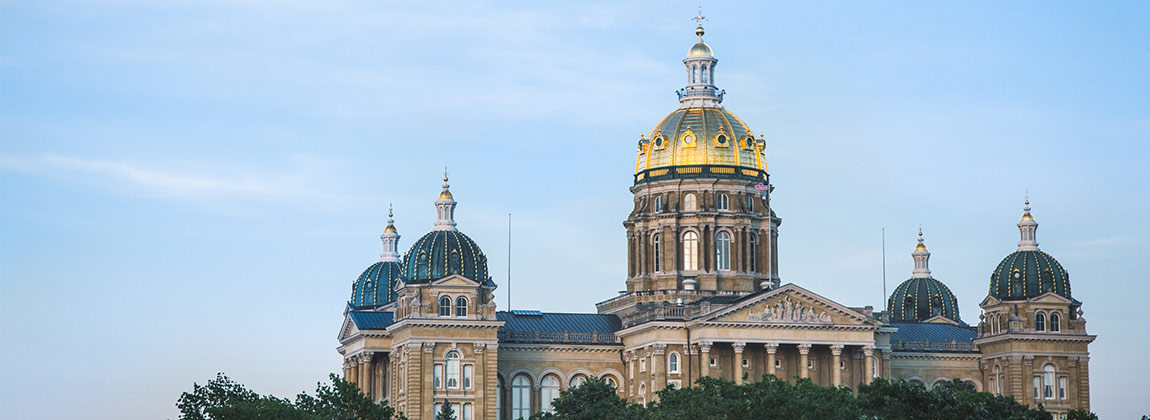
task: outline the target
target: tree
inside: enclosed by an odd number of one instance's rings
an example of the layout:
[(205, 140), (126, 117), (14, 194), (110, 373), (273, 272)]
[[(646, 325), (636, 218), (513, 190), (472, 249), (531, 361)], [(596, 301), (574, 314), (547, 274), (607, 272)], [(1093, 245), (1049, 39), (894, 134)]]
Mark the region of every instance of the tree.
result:
[(401, 414), (398, 418), (392, 409), (385, 405), (374, 403), (353, 384), (335, 375), (329, 375), (333, 385), (317, 384), (315, 397), (303, 393), (299, 394), (294, 402), (287, 399), (260, 395), (220, 373), (205, 385), (193, 384), (193, 391), (182, 393), (177, 402), (181, 420), (377, 420), (405, 419)]
[(456, 420), (455, 413), (450, 403), (446, 400), (444, 400), (441, 406), (439, 412), (435, 416), (435, 420)]
[[(1067, 414), (1067, 420), (1099, 420), (1098, 416), (1086, 410), (1080, 409), (1070, 410)], [(1142, 419), (1144, 420), (1148, 420), (1147, 416), (1143, 416)]]
[(543, 413), (537, 414), (531, 419), (559, 419), (582, 420), (617, 419), (632, 420), (647, 419), (651, 418), (640, 405), (631, 403), (619, 397), (615, 387), (598, 378), (590, 378), (580, 386), (561, 391), (560, 396), (552, 401), (553, 413)]

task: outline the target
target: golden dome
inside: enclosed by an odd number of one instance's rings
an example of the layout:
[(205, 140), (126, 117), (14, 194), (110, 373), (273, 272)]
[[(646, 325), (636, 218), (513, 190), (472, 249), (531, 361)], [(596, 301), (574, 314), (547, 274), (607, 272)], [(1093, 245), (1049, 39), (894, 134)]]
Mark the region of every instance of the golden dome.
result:
[(393, 225), (389, 224), (385, 229), (385, 233), (397, 233), (397, 230)]
[(925, 244), (920, 242), (915, 247), (915, 251), (927, 251), (927, 246), (926, 248)]
[(688, 53), (688, 57), (701, 56), (713, 56), (713, 53), (711, 49), (705, 42), (699, 41), (691, 47)]
[(442, 199), (453, 199), (453, 197), (450, 191), (446, 189), (444, 189), (437, 198)]
[(679, 108), (660, 121), (641, 141), (636, 166), (636, 174), (650, 169), (692, 165), (715, 165), (734, 166), (767, 171), (766, 164), (762, 154), (763, 141), (755, 138), (753, 132), (737, 117), (725, 109), (716, 107), (697, 107), (693, 108)]
[(1032, 221), (1035, 219), (1034, 218), (1029, 211), (1027, 211), (1021, 216), (1020, 221)]

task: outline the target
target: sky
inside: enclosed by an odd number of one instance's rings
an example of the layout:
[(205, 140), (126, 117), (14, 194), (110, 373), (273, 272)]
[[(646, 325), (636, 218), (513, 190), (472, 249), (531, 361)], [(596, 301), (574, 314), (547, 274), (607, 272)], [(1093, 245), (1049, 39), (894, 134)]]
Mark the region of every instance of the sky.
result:
[[(261, 393), (292, 397), (342, 368), (336, 337), (354, 278), (378, 258), (388, 205), (393, 205), (402, 250), (431, 229), (444, 166), (449, 167), (459, 226), (487, 252), (502, 310), (509, 291), (516, 309), (588, 313), (626, 287), (625, 232), (637, 139), (678, 106), (674, 91), (686, 83), (681, 61), (692, 43), (697, 2), (389, 2), (63, 0), (50, 2), (6, 1), (0, 7), (0, 419), (175, 419), (178, 396), (221, 372)], [(727, 92), (723, 105), (766, 138), (774, 208), (782, 218), (779, 255), (781, 278), (849, 306), (883, 306), (883, 231), (887, 291), (911, 275), (911, 253), (920, 224), (932, 254), (929, 268), (958, 295), (963, 321), (974, 324), (994, 266), (1016, 248), (1023, 197), (1029, 192), (1041, 247), (1067, 267), (1091, 334), (1091, 409), (1105, 418), (1134, 418), (1147, 413), (1145, 387), (1150, 331), (1139, 322), (1150, 317), (1144, 269), (1150, 253), (1150, 152), (1150, 2), (759, 2), (704, 2), (706, 40), (717, 56), (716, 84)], [(512, 286), (508, 288), (507, 214), (513, 214)]]

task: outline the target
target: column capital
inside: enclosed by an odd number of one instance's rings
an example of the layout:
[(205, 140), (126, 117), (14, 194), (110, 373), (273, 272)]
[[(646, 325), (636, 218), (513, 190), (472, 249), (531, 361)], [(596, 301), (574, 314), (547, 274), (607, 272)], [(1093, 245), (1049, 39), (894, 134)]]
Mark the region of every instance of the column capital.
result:
[(422, 343), (422, 347), (425, 353), (433, 353), (435, 349), (435, 344), (433, 343)]
[(1079, 357), (1075, 356), (1071, 356), (1069, 357), (1068, 358), (1068, 366), (1072, 367), (1076, 367), (1078, 363), (1079, 359)]
[(665, 353), (667, 346), (666, 344), (656, 344), (652, 346), (652, 350), (655, 355), (660, 355), (665, 354)]
[(798, 344), (798, 349), (801, 355), (802, 354), (808, 354), (812, 346), (813, 345), (804, 343), (802, 344)]
[(1034, 362), (1034, 356), (1032, 355), (1026, 355), (1022, 357), (1022, 361), (1027, 364), (1033, 364)]
[(838, 344), (834, 345), (831, 345), (830, 348), (833, 356), (840, 356), (844, 348), (844, 345)]
[(774, 354), (776, 353), (779, 346), (779, 343), (766, 343), (765, 346), (768, 353), (769, 354)]
[(486, 344), (484, 343), (475, 343), (473, 346), (474, 352), (477, 354), (483, 354), (486, 348)]
[(875, 347), (871, 346), (864, 346), (862, 350), (863, 350), (863, 352), (864, 356), (869, 357), (873, 356), (874, 354)]
[(735, 353), (740, 354), (744, 351), (746, 344), (745, 342), (736, 342), (731, 344), (733, 348)]
[(359, 362), (362, 364), (366, 363), (370, 363), (371, 360), (373, 355), (373, 352), (366, 352), (366, 351), (359, 354), (358, 355)]
[(709, 341), (705, 341), (700, 343), (699, 342), (698, 348), (699, 347), (701, 353), (709, 353), (713, 344), (713, 343)]
[(879, 350), (883, 351), (882, 352), (882, 359), (885, 360), (891, 360), (892, 356), (892, 352), (888, 349), (884, 348)]
[(344, 359), (343, 364), (344, 368), (354, 368), (358, 363), (355, 356), (351, 356), (349, 357)]

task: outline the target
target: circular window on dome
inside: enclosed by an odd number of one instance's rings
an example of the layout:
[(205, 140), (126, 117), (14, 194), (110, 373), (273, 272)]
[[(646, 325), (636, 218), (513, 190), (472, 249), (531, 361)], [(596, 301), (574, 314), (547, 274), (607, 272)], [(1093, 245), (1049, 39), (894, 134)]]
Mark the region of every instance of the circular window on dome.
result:
[(693, 144), (695, 141), (695, 137), (693, 134), (689, 133), (683, 136), (683, 141), (688, 144)]
[(748, 149), (753, 149), (754, 147), (754, 138), (752, 137), (747, 137), (745, 140), (745, 148)]
[(664, 146), (664, 140), (662, 136), (657, 136), (654, 140), (655, 147), (658, 149), (662, 149)]
[(716, 145), (721, 146), (728, 146), (728, 138), (726, 134), (718, 134), (715, 139)]

